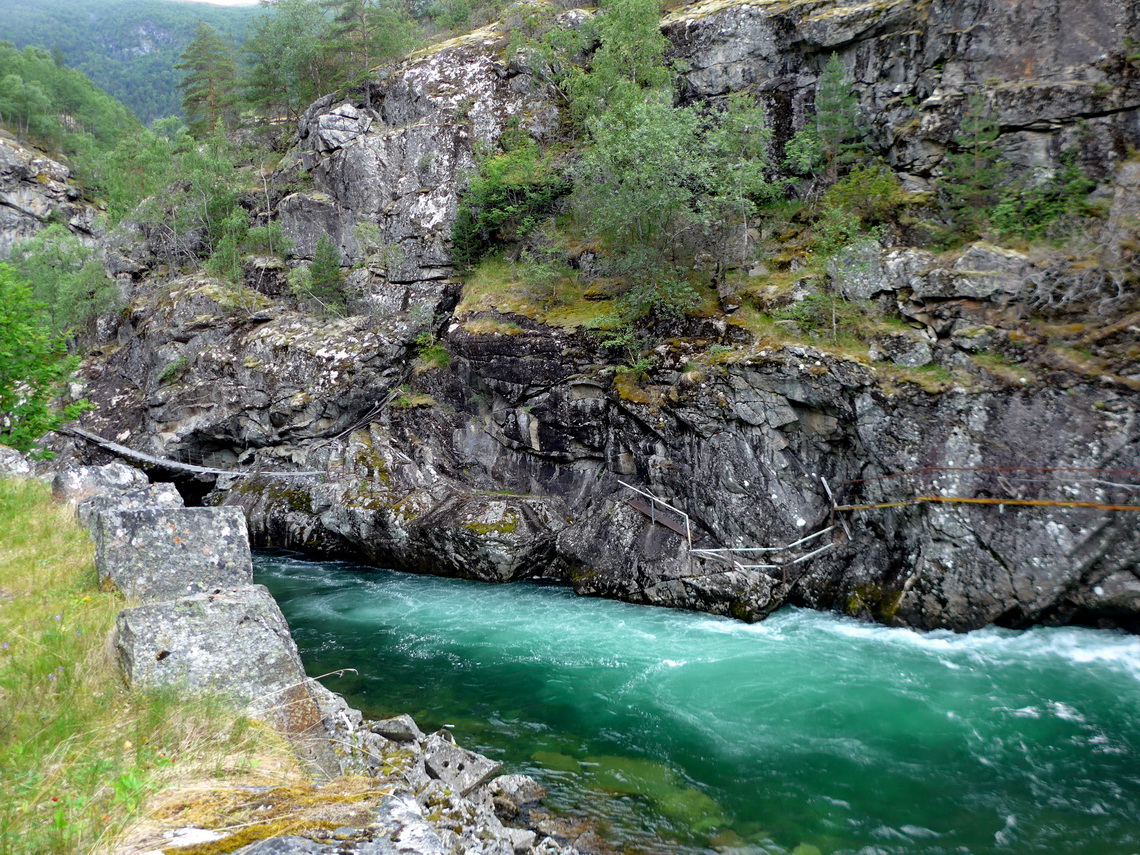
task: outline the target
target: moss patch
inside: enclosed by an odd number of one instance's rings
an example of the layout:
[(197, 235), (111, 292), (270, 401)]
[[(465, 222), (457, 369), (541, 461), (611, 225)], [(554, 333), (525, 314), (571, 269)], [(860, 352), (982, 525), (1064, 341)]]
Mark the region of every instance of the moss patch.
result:
[(223, 839), (189, 847), (172, 848), (163, 851), (183, 855), (220, 855), (268, 838), (289, 835), (307, 835), (344, 826), (363, 827), (369, 823), (380, 803), (393, 789), (372, 779), (361, 777), (345, 777), (320, 787), (309, 784), (282, 786), (257, 791), (241, 788), (213, 788), (172, 793), (155, 814), (157, 818), (178, 825), (209, 829), (226, 835)]
[(869, 583), (855, 588), (849, 597), (846, 610), (849, 615), (856, 616), (864, 612), (868, 612), (884, 622), (890, 622), (897, 615), (904, 593), (903, 589), (887, 588), (873, 583)]
[(521, 520), (519, 513), (514, 508), (507, 508), (499, 520), (489, 521), (480, 519), (467, 521), (463, 524), (465, 528), (480, 536), (484, 536), (492, 534), (509, 534), (516, 531)]

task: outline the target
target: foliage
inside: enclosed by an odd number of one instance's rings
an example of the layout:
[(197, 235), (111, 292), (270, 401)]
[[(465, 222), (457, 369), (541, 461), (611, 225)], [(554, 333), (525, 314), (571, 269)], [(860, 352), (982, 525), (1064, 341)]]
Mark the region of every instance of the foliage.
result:
[(244, 241), (244, 248), (247, 252), (268, 255), (274, 255), (284, 259), (289, 257), (293, 249), (293, 244), (285, 235), (279, 222), (275, 221), (263, 226), (249, 228)]
[(1005, 235), (1013, 235), (1028, 241), (1054, 235), (1059, 229), (1087, 211), (1086, 199), (1097, 184), (1081, 168), (1076, 150), (1062, 154), (1060, 168), (1046, 180), (1036, 184), (1026, 184), (1023, 180), (1006, 190), (992, 212), (992, 225)]
[(206, 264), (206, 268), (212, 275), (237, 283), (241, 276), (241, 263), (249, 230), (248, 212), (236, 204), (221, 221), (212, 252)]
[(183, 71), (184, 75), (177, 87), (183, 91), (182, 106), (191, 134), (198, 138), (208, 133), (219, 124), (232, 128), (236, 119), (237, 70), (233, 49), (214, 29), (201, 20), (197, 25), (194, 38), (183, 52), (175, 69)]
[(938, 183), (953, 221), (960, 232), (967, 236), (980, 234), (988, 226), (988, 213), (999, 197), (1006, 173), (1006, 168), (999, 158), (1000, 150), (995, 143), (1000, 133), (1000, 128), (987, 103), (985, 96), (979, 92), (970, 96), (966, 110), (954, 139), (954, 147), (946, 153)]
[(76, 417), (89, 406), (85, 401), (58, 408), (53, 404), (77, 365), (77, 359), (68, 355), (66, 333), (51, 330), (44, 306), (34, 300), (31, 287), (19, 280), (8, 265), (0, 263), (0, 443), (24, 451), (32, 451), (36, 439), (68, 420)]
[(138, 123), (124, 106), (100, 91), (80, 73), (58, 65), (51, 53), (41, 48), (28, 47), (20, 51), (10, 42), (0, 41), (0, 120), (20, 134), (45, 147), (72, 153), (90, 148), (106, 148), (138, 129)]
[(611, 0), (604, 5), (594, 24), (600, 45), (593, 55), (588, 71), (575, 66), (566, 66), (563, 87), (569, 96), (576, 119), (580, 122), (609, 110), (617, 111), (623, 107), (640, 101), (644, 92), (663, 89), (672, 82), (672, 74), (664, 59), (667, 42), (660, 30), (660, 5), (658, 0)]
[(278, 0), (271, 7), (271, 13), (262, 15), (254, 21), (250, 37), (243, 47), (250, 70), (245, 82), (244, 100), (260, 114), (272, 118), (282, 117), (294, 122), (303, 110), (322, 94), (330, 90), (337, 75), (335, 57), (326, 47), (330, 23), (320, 0)]
[(345, 278), (340, 266), (340, 253), (333, 241), (326, 235), (322, 235), (316, 245), (312, 261), (308, 267), (299, 267), (290, 273), (289, 281), (294, 294), (300, 299), (310, 299), (316, 301), (327, 314), (335, 314), (342, 310), (346, 304)]
[(342, 85), (353, 85), (364, 82), (366, 104), (371, 101), (370, 76), (378, 63), (401, 55), (411, 48), (415, 40), (415, 26), (408, 17), (402, 6), (389, 0), (322, 0), (331, 15), (330, 41), (325, 45), (328, 52), (343, 59), (339, 70), (337, 82)]
[(6, 597), (0, 616), (0, 775), (5, 796), (0, 802), (0, 851), (14, 855), (110, 851), (115, 837), (143, 814), (146, 798), (168, 783), (194, 778), (245, 775), (240, 783), (265, 784), (264, 776), (252, 777), (247, 770), (261, 758), (276, 763), (287, 756), (287, 748), (264, 728), (253, 726), (230, 706), (215, 700), (186, 698), (170, 692), (128, 693), (105, 644), (123, 602), (119, 594), (98, 589), (91, 542), (66, 505), (53, 505), (47, 487), (37, 482), (0, 480), (0, 528), (5, 534), (0, 560), (0, 582)]
[(839, 208), (859, 218), (862, 225), (867, 228), (889, 222), (896, 214), (905, 199), (898, 177), (883, 163), (869, 163), (853, 167), (848, 175), (829, 188), (823, 196), (824, 209)]
[(453, 258), (458, 265), (467, 269), (497, 247), (525, 236), (553, 211), (555, 205), (569, 190), (568, 180), (556, 169), (552, 156), (542, 153), (530, 138), (525, 136), (515, 148), (481, 160), (477, 174), (473, 176), (459, 206), (453, 230)]
[(451, 357), (444, 344), (436, 339), (430, 331), (424, 331), (417, 336), (415, 341), (417, 357), (427, 368), (446, 368), (450, 363)]
[(16, 276), (31, 287), (32, 300), (43, 306), (48, 324), (57, 333), (82, 324), (113, 305), (118, 297), (116, 285), (107, 275), (95, 249), (85, 245), (62, 224), (54, 224), (13, 247), (10, 264)]
[(703, 199), (707, 221), (704, 228), (711, 238), (711, 249), (724, 267), (726, 263), (744, 264), (749, 253), (748, 234), (750, 220), (756, 216), (761, 202), (766, 203), (777, 199), (784, 190), (783, 181), (768, 181), (769, 151), (772, 135), (764, 109), (747, 94), (738, 92), (727, 96), (722, 112), (712, 117), (712, 126), (706, 133), (706, 155), (709, 159), (709, 187)]
[(178, 153), (172, 172), (177, 181), (171, 193), (162, 199), (153, 199), (148, 202), (147, 215), (154, 219), (162, 217), (160, 211), (173, 213), (173, 217), (165, 222), (179, 246), (189, 255), (193, 255), (191, 248), (198, 241), (201, 255), (209, 256), (217, 250), (222, 240), (235, 226), (231, 217), (240, 195), (235, 179), (238, 154), (221, 127), (216, 127), (213, 134), (198, 145), (193, 145)]
[(588, 123), (592, 144), (583, 157), (572, 202), (576, 215), (590, 233), (604, 237), (621, 274), (632, 274), (641, 269), (648, 278), (668, 266), (670, 252), (684, 231), (693, 225), (694, 189), (709, 181), (708, 160), (703, 154), (700, 116), (691, 108), (674, 108), (666, 95), (656, 95), (622, 108), (608, 111)]
[(785, 163), (794, 172), (801, 174), (818, 174), (829, 186), (838, 178), (840, 167), (852, 163), (863, 146), (859, 140), (864, 131), (863, 120), (856, 95), (838, 55), (833, 53), (824, 68), (817, 83), (814, 104), (814, 118), (790, 140), (785, 149)]
[(173, 169), (176, 152), (187, 147), (185, 126), (177, 118), (156, 123), (154, 132), (139, 128), (135, 133), (126, 135), (112, 148), (100, 151), (89, 151), (77, 165), (77, 176), (91, 193), (100, 198), (106, 207), (109, 224), (113, 226), (137, 207), (141, 201), (156, 194), (173, 180)]
[(196, 3), (172, 3), (167, 0), (35, 0), (0, 0), (0, 38), (13, 40), (20, 48), (30, 45), (44, 47), (70, 69), (74, 69), (117, 100), (148, 124), (160, 118), (179, 114), (181, 100), (176, 88), (180, 75), (173, 68), (179, 56), (193, 38), (196, 22), (202, 19), (235, 45), (244, 42), (246, 25), (255, 17), (256, 9)]

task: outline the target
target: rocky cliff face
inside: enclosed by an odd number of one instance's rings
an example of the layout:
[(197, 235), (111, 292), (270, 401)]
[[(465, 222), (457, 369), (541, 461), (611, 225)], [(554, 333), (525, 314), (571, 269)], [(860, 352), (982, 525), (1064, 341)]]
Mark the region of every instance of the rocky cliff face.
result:
[(990, 94), (1003, 132), (1002, 143), (1012, 161), (1026, 167), (1053, 167), (1059, 152), (1083, 139), (1086, 157), (1108, 169), (1137, 141), (1139, 98), (1134, 83), (1138, 70), (1131, 44), (1140, 26), (1136, 5), (1125, 0), (1052, 0), (1042, 3), (1002, 3), (989, 0), (882, 0), (878, 2), (781, 2), (741, 4), (710, 1), (677, 12), (664, 26), (678, 57), (690, 65), (686, 79), (696, 97), (715, 97), (748, 87), (767, 94), (787, 129), (800, 122), (822, 60), (835, 51), (850, 70), (863, 104), (877, 120), (877, 139), (899, 171), (927, 177), (938, 164), (966, 106), (967, 93), (980, 88)]
[(32, 236), (53, 220), (64, 222), (74, 233), (87, 238), (93, 238), (96, 211), (81, 201), (78, 189), (69, 182), (70, 170), (62, 164), (4, 135), (0, 135), (0, 260), (8, 257), (14, 244)]
[[(87, 361), (88, 394), (103, 404), (86, 425), (152, 452), (254, 468), (261, 474), (219, 478), (208, 501), (243, 507), (260, 543), (365, 557), (389, 567), (501, 581), (525, 576), (559, 576), (583, 593), (759, 618), (785, 603), (831, 608), (922, 628), (1082, 621), (1140, 628), (1140, 538), (1134, 512), (1140, 466), (1138, 315), (1134, 280), (1136, 163), (1123, 161), (1140, 139), (1135, 61), (1128, 47), (1137, 35), (1136, 4), (1103, 1), (703, 3), (676, 13), (663, 24), (677, 58), (684, 60), (689, 98), (750, 88), (766, 98), (783, 136), (801, 123), (821, 65), (834, 50), (854, 74), (861, 100), (879, 120), (874, 139), (914, 190), (933, 176), (966, 101), (965, 91), (991, 85), (1011, 160), (1027, 168), (1051, 169), (1076, 142), (1088, 167), (1106, 179), (1101, 248), (1093, 270), (1085, 260), (978, 244), (952, 254), (867, 243), (835, 261), (829, 287), (896, 321), (873, 336), (868, 358), (845, 356), (840, 349), (774, 344), (730, 317), (698, 322), (657, 349), (655, 368), (645, 378), (615, 369), (596, 340), (519, 316), (455, 307), (447, 240), (466, 171), (479, 144), (492, 145), (511, 123), (540, 138), (554, 131), (559, 117), (549, 92), (518, 62), (504, 59), (505, 33), (492, 27), (413, 58), (371, 86), (372, 98), (317, 101), (274, 179), (276, 214), (304, 257), (323, 233), (334, 239), (347, 263), (358, 295), (355, 316), (330, 322), (194, 277), (152, 284), (120, 320), (113, 339)], [(797, 552), (729, 564), (696, 552), (672, 527), (655, 523), (630, 503), (627, 481), (689, 514), (694, 549), (783, 545), (829, 528)], [(426, 328), (442, 330), (450, 359), (416, 359), (411, 340)], [(354, 235), (355, 223), (370, 221), (393, 252), (369, 256)], [(1054, 342), (1064, 326), (1079, 349)], [(284, 476), (286, 469), (317, 471), (319, 476)]]

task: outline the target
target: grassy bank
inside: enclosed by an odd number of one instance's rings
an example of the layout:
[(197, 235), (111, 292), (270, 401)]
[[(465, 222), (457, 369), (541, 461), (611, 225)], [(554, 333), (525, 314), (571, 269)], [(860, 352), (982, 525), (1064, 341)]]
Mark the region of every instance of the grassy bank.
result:
[(51, 503), (48, 489), (40, 483), (0, 479), (0, 777), (4, 792), (0, 804), (0, 851), (11, 855), (105, 851), (142, 817), (148, 798), (161, 789), (245, 775), (260, 764), (288, 763), (289, 751), (275, 735), (241, 717), (223, 703), (166, 694), (128, 692), (112, 660), (107, 637), (124, 602), (119, 594), (98, 589), (91, 540), (74, 520), (71, 509)]

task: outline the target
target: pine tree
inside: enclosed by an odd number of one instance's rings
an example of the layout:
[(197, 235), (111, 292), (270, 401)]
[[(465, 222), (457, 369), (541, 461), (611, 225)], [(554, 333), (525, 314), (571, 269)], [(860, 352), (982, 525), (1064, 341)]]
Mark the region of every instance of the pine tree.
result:
[(308, 284), (308, 296), (315, 298), (329, 312), (334, 312), (345, 304), (344, 282), (345, 278), (340, 266), (340, 253), (333, 241), (326, 235), (321, 235), (316, 245), (310, 269), (310, 280)]
[(183, 108), (191, 133), (198, 138), (207, 134), (220, 122), (227, 127), (233, 126), (237, 73), (232, 50), (225, 40), (205, 22), (199, 21), (196, 28), (196, 35), (181, 56), (181, 62), (174, 67), (184, 72), (184, 78), (178, 85), (183, 91)]
[(319, 0), (277, 0), (270, 13), (254, 22), (252, 35), (244, 47), (250, 66), (245, 98), (265, 115), (274, 117), (283, 116), (294, 121), (310, 103), (333, 87), (335, 64), (333, 57), (323, 46), (327, 40), (329, 23)]
[(371, 76), (375, 66), (383, 60), (401, 55), (412, 45), (413, 26), (399, 6), (384, 0), (324, 0), (324, 5), (332, 14), (331, 48), (335, 54), (347, 56), (350, 60), (342, 76), (342, 82), (350, 85), (363, 82), (366, 106), (371, 104)]
[(1006, 172), (1005, 166), (999, 161), (1000, 150), (995, 144), (1000, 132), (1000, 127), (988, 106), (985, 96), (975, 92), (969, 99), (967, 107), (953, 140), (953, 147), (944, 157), (942, 174), (938, 182), (955, 223), (961, 232), (977, 235), (987, 227), (991, 208), (997, 200)]
[(864, 125), (857, 97), (847, 77), (847, 73), (837, 54), (833, 53), (823, 70), (817, 83), (814, 104), (815, 116), (788, 143), (785, 150), (786, 160), (790, 168), (801, 174), (820, 173), (826, 185), (834, 184), (838, 178), (840, 167), (855, 161), (857, 153), (864, 146), (858, 141), (864, 130)]

